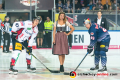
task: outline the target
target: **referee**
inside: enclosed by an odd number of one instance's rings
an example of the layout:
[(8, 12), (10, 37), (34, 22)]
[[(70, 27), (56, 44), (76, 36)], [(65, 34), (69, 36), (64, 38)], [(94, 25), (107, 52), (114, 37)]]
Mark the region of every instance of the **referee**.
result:
[[(68, 40), (70, 50), (72, 47), (72, 34), (70, 34), (69, 36), (68, 34)], [(67, 26), (66, 29), (66, 33), (69, 33), (71, 30), (69, 26)]]
[(3, 30), (8, 31), (6, 32), (5, 32), (3, 31), (3, 36), (4, 40), (3, 45), (3, 52), (5, 53), (9, 53), (10, 51), (9, 52), (10, 40), (10, 34), (8, 33), (7, 32), (9, 32), (10, 25), (9, 20), (10, 18), (7, 16), (5, 16), (5, 21), (2, 22), (2, 26)]

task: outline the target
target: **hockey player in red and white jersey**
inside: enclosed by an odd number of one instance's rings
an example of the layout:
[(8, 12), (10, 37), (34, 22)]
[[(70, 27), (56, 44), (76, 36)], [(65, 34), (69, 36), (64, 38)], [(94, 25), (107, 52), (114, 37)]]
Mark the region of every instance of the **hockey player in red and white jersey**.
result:
[(32, 44), (34, 40), (35, 37), (37, 36), (38, 30), (37, 26), (40, 20), (40, 17), (36, 17), (32, 19), (34, 20), (33, 21), (29, 21), (28, 19), (28, 21), (24, 21), (18, 22), (13, 23), (12, 30), (12, 38), (13, 48), (13, 52), (10, 64), (10, 70), (9, 68), (10, 72), (9, 73), (15, 72), (13, 73), (16, 74), (18, 73), (18, 69), (17, 71), (14, 67), (21, 52), (23, 48), (24, 45), (27, 49), (26, 51), (26, 55), (27, 69), (30, 70), (34, 71), (37, 69), (31, 66), (31, 57), (30, 53), (32, 53)]

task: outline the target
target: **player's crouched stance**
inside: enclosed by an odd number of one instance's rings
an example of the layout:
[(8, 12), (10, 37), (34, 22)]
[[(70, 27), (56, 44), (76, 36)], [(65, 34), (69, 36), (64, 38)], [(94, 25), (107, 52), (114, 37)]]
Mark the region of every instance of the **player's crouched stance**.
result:
[(17, 74), (18, 72), (19, 71), (15, 69), (15, 65), (17, 61), (22, 49), (23, 49), (23, 45), (24, 46), (27, 48), (26, 52), (26, 56), (27, 68), (29, 72), (30, 70), (34, 72), (35, 72), (36, 68), (32, 67), (31, 64), (31, 60), (32, 56), (30, 55), (32, 52), (32, 44), (34, 40), (35, 37), (37, 36), (38, 30), (37, 26), (40, 20), (40, 17), (36, 17), (33, 19), (33, 23), (32, 21), (16, 22), (14, 23), (12, 27), (12, 39), (13, 49), (13, 53), (10, 64), (10, 70), (9, 68), (10, 72), (9, 71), (10, 75), (12, 73)]
[[(94, 60), (95, 64), (95, 67), (90, 68), (90, 70), (95, 70), (99, 69), (99, 70), (98, 71), (98, 72), (107, 71), (107, 69), (106, 65), (107, 59), (106, 52), (108, 51), (110, 40), (110, 36), (107, 30), (104, 28), (93, 22), (92, 24), (91, 21), (89, 18), (84, 20), (84, 25), (85, 25), (87, 29), (90, 29), (88, 31), (90, 35), (90, 44), (87, 49), (87, 51), (89, 54), (93, 51), (93, 47), (95, 44), (96, 42), (97, 44), (97, 46), (95, 50), (95, 60), (94, 58), (95, 62)], [(99, 62), (101, 57), (102, 70), (101, 68), (100, 70), (99, 68)]]

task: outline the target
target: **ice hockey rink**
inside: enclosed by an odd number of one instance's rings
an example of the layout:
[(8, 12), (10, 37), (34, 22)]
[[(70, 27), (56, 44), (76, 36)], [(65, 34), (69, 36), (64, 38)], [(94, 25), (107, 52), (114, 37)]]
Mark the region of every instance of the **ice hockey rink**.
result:
[[(17, 75), (9, 74), (9, 69), (10, 61), (12, 53), (2, 53), (2, 51), (1, 50), (0, 57), (0, 80), (120, 80), (120, 50), (118, 49), (112, 49), (107, 52), (107, 60), (108, 58), (107, 65), (108, 73), (115, 73), (118, 75), (108, 76), (78, 76), (78, 74), (75, 78), (71, 78), (69, 75), (63, 75), (63, 73), (51, 73), (40, 63), (33, 57), (32, 60), (32, 65), (37, 69), (36, 73), (28, 72), (27, 71), (26, 66), (26, 62), (25, 55), (26, 57), (25, 51), (22, 51), (22, 52), (19, 57), (15, 67), (19, 71)], [(33, 52), (34, 55), (43, 62), (46, 66), (52, 70), (59, 70), (59, 65), (60, 67), (58, 56), (56, 55), (52, 55), (52, 49), (34, 49)], [(86, 49), (70, 49), (70, 54), (68, 55), (66, 55), (64, 66), (65, 68), (65, 72), (68, 72), (73, 71), (80, 62), (85, 55), (86, 53)], [(77, 73), (97, 73), (97, 71), (90, 71), (89, 69), (94, 66), (94, 57), (91, 57), (92, 52), (91, 54), (87, 55), (87, 56), (83, 62), (79, 67), (76, 72)], [(100, 65), (101, 67), (101, 64)]]

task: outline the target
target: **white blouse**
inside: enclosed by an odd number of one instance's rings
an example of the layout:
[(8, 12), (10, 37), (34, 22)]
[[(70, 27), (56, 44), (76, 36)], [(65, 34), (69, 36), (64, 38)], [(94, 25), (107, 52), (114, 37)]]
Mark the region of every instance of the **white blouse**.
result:
[[(62, 25), (58, 24), (57, 23), (57, 27), (65, 27), (65, 24)], [(67, 21), (66, 22), (66, 26), (69, 26), (70, 28), (71, 24)], [(55, 20), (54, 27), (56, 27), (56, 22)]]

